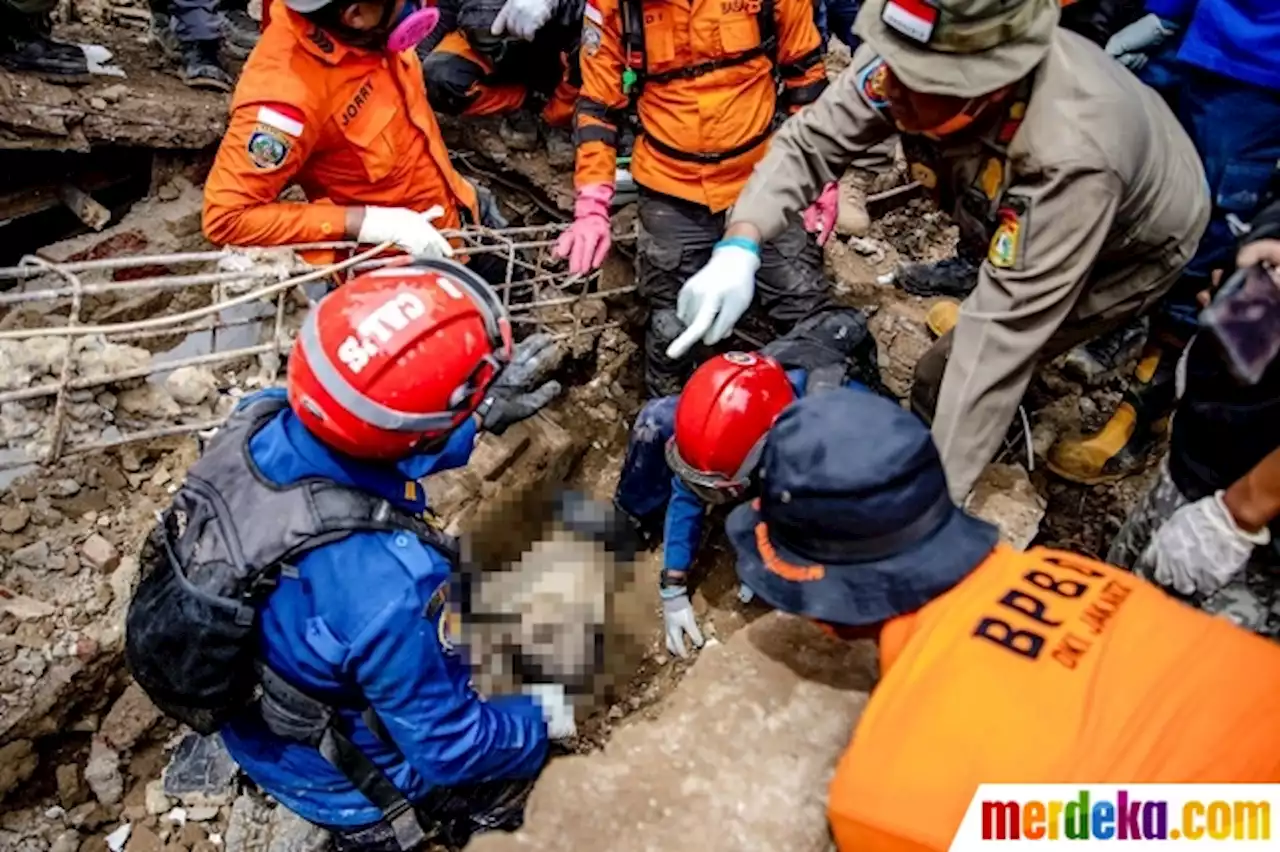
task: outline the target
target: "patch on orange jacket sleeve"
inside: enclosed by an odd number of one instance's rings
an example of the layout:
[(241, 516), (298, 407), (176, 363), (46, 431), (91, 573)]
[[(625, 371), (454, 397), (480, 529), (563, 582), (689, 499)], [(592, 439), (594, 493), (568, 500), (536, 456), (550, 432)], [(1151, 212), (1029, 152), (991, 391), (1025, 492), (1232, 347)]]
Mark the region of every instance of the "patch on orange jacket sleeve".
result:
[(247, 143), (247, 152), (250, 160), (257, 170), (268, 171), (277, 169), (285, 162), (292, 147), (292, 141), (281, 132), (269, 126), (259, 123), (251, 134)]

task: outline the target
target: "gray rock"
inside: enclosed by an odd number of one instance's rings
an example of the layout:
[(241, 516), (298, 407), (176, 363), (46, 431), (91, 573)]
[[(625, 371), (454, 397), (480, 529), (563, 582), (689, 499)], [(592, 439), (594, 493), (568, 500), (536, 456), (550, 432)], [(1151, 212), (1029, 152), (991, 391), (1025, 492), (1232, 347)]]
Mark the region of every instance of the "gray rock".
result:
[(236, 799), (232, 808), (224, 840), (226, 852), (268, 852), (270, 844), (272, 818), (274, 809), (253, 795), (245, 793)]
[(170, 394), (157, 385), (147, 383), (139, 387), (123, 391), (119, 397), (119, 409), (125, 413), (137, 417), (164, 418), (176, 416), (182, 411)]
[(50, 847), (50, 852), (75, 852), (79, 849), (80, 839), (79, 833), (74, 830), (68, 830), (59, 834), (55, 839)]
[(25, 567), (36, 569), (43, 569), (48, 561), (50, 552), (50, 547), (48, 541), (44, 539), (40, 539), (14, 551), (10, 557), (13, 563)]
[(159, 721), (161, 714), (137, 683), (131, 683), (112, 706), (103, 721), (99, 732), (102, 737), (111, 747), (121, 750), (130, 749)]
[(82, 545), (81, 552), (88, 564), (102, 573), (110, 573), (119, 565), (120, 557), (118, 551), (112, 543), (99, 534), (93, 534)]
[(239, 769), (217, 735), (206, 736), (190, 732), (178, 745), (163, 773), (164, 793), (186, 805), (223, 805), (231, 802), (235, 792), (235, 779)]
[(181, 405), (193, 406), (201, 404), (217, 392), (217, 382), (212, 372), (206, 368), (195, 366), (186, 366), (173, 371), (165, 381), (165, 388), (173, 398)]
[(308, 822), (282, 806), (276, 808), (271, 828), (270, 842), (267, 852), (323, 852), (329, 848), (329, 833), (323, 829)]
[(95, 737), (91, 747), (89, 760), (84, 772), (85, 779), (94, 795), (101, 804), (108, 806), (119, 803), (123, 795), (124, 782), (120, 769), (120, 756), (103, 741)]
[(23, 530), (30, 520), (31, 513), (29, 508), (24, 504), (20, 504), (4, 512), (0, 519), (0, 529), (7, 533), (13, 533)]
[(34, 753), (33, 744), (30, 740), (17, 740), (0, 747), (0, 799), (16, 787), (31, 777), (38, 764), (38, 755)]
[(49, 487), (49, 492), (52, 496), (59, 497), (70, 497), (76, 495), (82, 488), (81, 483), (71, 478), (63, 478), (53, 481)]
[(76, 764), (64, 764), (57, 767), (56, 774), (59, 801), (64, 808), (70, 810), (86, 802), (89, 792), (81, 776), (80, 767)]

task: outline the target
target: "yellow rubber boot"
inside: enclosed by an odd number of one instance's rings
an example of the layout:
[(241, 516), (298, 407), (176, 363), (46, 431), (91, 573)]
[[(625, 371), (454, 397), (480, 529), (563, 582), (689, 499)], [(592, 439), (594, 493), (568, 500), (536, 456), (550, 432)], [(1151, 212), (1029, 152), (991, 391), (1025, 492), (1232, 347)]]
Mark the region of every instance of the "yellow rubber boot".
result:
[(1173, 365), (1177, 359), (1177, 352), (1166, 352), (1152, 345), (1146, 350), (1135, 371), (1133, 384), (1108, 422), (1097, 432), (1091, 435), (1061, 440), (1052, 447), (1046, 460), (1048, 468), (1063, 479), (1080, 484), (1091, 485), (1118, 481), (1147, 467), (1160, 422), (1166, 421), (1172, 406)]
[(940, 338), (954, 328), (957, 323), (960, 309), (960, 301), (945, 299), (936, 302), (929, 307), (925, 319), (926, 325), (935, 338)]

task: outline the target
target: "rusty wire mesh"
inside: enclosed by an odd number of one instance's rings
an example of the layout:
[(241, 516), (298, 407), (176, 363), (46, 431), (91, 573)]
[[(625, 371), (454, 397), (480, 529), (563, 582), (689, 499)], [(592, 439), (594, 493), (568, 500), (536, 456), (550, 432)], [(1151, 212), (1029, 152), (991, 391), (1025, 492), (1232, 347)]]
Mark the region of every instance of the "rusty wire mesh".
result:
[[(247, 390), (280, 382), (282, 364), (307, 309), (338, 277), (405, 261), (404, 256), (388, 256), (386, 244), (358, 253), (351, 243), (325, 243), (284, 249), (246, 249), (119, 257), (61, 263), (28, 256), (17, 266), (0, 270), (0, 470), (166, 436), (203, 431), (220, 425), (237, 397)], [(466, 255), (494, 254), (505, 261), (505, 280), (493, 286), (509, 311), (519, 337), (537, 330), (564, 339), (597, 334), (620, 323), (608, 320), (603, 300), (635, 290), (631, 284), (603, 290), (598, 273), (580, 278), (569, 275), (550, 253), (562, 224), (501, 229), (473, 228), (445, 233), (464, 242)], [(159, 386), (173, 371), (188, 367), (222, 371), (217, 399), (170, 415), (126, 417), (105, 405), (118, 394), (150, 384)], [(98, 321), (124, 304), (147, 305), (149, 299), (162, 306), (152, 315), (115, 322)], [(350, 257), (325, 266), (310, 265), (297, 251), (338, 251)], [(84, 422), (99, 410), (102, 423)]]

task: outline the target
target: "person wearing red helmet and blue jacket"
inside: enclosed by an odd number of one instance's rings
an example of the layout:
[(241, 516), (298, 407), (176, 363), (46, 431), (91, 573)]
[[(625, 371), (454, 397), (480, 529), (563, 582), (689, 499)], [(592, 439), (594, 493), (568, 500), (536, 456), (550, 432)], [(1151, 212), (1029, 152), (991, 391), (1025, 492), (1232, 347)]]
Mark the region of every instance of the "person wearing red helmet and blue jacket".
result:
[[(700, 543), (707, 507), (739, 502), (750, 494), (758, 452), (774, 420), (796, 399), (823, 389), (842, 386), (889, 395), (880, 378), (875, 340), (868, 331), (864, 314), (853, 308), (833, 308), (800, 321), (790, 332), (754, 353), (730, 352), (713, 357), (696, 370), (679, 394), (651, 400), (640, 411), (633, 427), (614, 504), (649, 533), (661, 525), (664, 548), (660, 590), (663, 606), (666, 648), (675, 656), (686, 657), (685, 635), (696, 648), (704, 644), (688, 595), (689, 572)], [(740, 598), (746, 602), (753, 596), (747, 587), (739, 587)]]
[(545, 377), (549, 338), (536, 336), (513, 346), (506, 310), (478, 276), (454, 262), (416, 260), (412, 266), (371, 272), (326, 295), (307, 317), (289, 361), (287, 391), (272, 389), (248, 397), (214, 436), (150, 536), (141, 556), (144, 574), (127, 614), (126, 653), (133, 676), (164, 711), (204, 733), (218, 732), (237, 763), (261, 788), (304, 819), (330, 830), (338, 852), (377, 852), (463, 845), (474, 831), (518, 827), (529, 788), (547, 759), (549, 741), (574, 735), (573, 711), (563, 691), (548, 683), (526, 687), (526, 695), (480, 696), (450, 622), (457, 606), (458, 550), (428, 508), (423, 481), (429, 475), (466, 464), (479, 429), (497, 433), (543, 408), (561, 389)]

